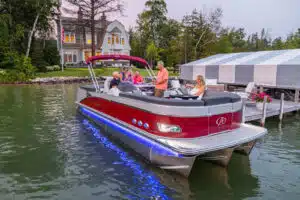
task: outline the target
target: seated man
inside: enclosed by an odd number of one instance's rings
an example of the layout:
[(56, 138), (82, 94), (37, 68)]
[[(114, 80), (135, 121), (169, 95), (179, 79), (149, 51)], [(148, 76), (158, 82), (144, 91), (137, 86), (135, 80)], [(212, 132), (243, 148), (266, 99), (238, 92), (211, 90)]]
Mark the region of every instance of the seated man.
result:
[(110, 89), (118, 86), (120, 82), (120, 74), (119, 73), (115, 71), (115, 73), (114, 71), (112, 75), (113, 77), (113, 78), (110, 83), (110, 88), (109, 86)]
[(110, 88), (108, 92), (109, 95), (118, 96), (119, 96), (120, 90), (119, 92), (118, 86), (120, 83), (120, 74), (118, 72), (114, 72), (113, 74), (113, 78), (110, 83), (110, 87), (108, 88)]
[(143, 83), (143, 78), (139, 73), (137, 70), (135, 73), (135, 76), (133, 78), (133, 82), (134, 84), (138, 84)]

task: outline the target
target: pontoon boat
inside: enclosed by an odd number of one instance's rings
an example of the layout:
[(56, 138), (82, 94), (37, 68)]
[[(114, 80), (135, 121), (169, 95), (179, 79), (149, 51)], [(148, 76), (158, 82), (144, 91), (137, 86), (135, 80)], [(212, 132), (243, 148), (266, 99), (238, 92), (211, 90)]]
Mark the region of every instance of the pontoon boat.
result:
[(242, 123), (243, 112), (242, 109), (242, 102), (240, 96), (227, 92), (214, 92), (207, 90), (201, 100), (196, 97), (186, 94), (179, 88), (170, 88), (166, 94), (165, 98), (158, 98), (153, 96), (153, 90), (154, 86), (150, 84), (135, 85), (128, 83), (121, 83), (118, 87), (120, 91), (119, 95), (109, 95), (108, 88), (110, 79), (107, 78), (102, 88), (97, 80), (91, 63), (97, 60), (118, 59), (134, 61), (144, 64), (151, 78), (154, 76), (153, 72), (146, 61), (140, 58), (123, 55), (104, 55), (91, 57), (87, 61), (93, 83), (93, 87), (79, 87), (77, 96), (78, 111), (86, 117), (107, 129), (113, 130), (107, 132), (122, 142), (147, 159), (152, 163), (163, 169), (177, 171), (185, 176), (189, 176), (194, 163), (198, 158), (214, 162), (223, 166), (227, 166), (234, 151), (249, 155), (256, 141), (268, 132), (265, 128)]

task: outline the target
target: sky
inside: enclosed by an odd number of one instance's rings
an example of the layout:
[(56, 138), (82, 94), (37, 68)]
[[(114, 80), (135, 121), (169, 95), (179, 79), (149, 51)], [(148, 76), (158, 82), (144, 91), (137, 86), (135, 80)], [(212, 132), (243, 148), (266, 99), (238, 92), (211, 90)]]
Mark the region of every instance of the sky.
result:
[[(193, 9), (203, 10), (204, 9), (208, 11), (217, 7), (221, 7), (223, 11), (222, 24), (226, 27), (240, 27), (244, 28), (248, 34), (256, 32), (260, 32), (262, 28), (266, 28), (272, 38), (278, 37), (280, 36), (284, 38), (290, 33), (296, 31), (300, 26), (300, 0), (166, 0), (168, 11), (168, 17), (175, 18), (173, 19), (181, 20), (184, 15), (191, 13)], [(134, 27), (136, 24), (137, 15), (143, 11), (146, 0), (122, 0), (125, 4), (125, 9), (124, 16), (117, 15), (109, 18), (110, 20), (117, 19), (125, 25), (127, 29), (131, 26)]]

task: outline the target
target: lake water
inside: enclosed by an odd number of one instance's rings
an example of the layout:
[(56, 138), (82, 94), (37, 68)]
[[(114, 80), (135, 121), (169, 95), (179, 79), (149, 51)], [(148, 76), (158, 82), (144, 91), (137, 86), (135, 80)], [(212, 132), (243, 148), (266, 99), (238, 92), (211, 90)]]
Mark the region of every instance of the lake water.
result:
[(269, 130), (269, 134), (257, 143), (250, 157), (234, 154), (228, 169), (223, 168), (204, 162), (198, 161), (189, 180), (148, 165), (141, 158), (112, 140), (99, 128), (76, 114), (76, 107), (74, 103), (77, 85), (62, 85), (32, 86), (0, 86), (0, 200), (44, 199), (70, 200), (143, 199), (191, 199), (195, 200), (204, 199), (273, 199), (300, 200), (300, 115), (287, 116), (280, 127), (277, 118), (267, 120), (266, 126)]

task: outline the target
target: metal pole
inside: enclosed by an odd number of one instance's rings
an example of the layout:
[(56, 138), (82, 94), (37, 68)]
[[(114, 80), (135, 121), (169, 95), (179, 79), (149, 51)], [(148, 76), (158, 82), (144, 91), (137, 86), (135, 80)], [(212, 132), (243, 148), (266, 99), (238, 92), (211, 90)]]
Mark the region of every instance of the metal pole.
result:
[(284, 93), (281, 94), (280, 109), (280, 113), (279, 117), (280, 121), (282, 121), (284, 112)]
[(263, 108), (262, 114), (261, 125), (264, 126), (265, 125), (266, 117), (267, 103), (267, 96), (264, 97)]
[(61, 16), (61, 12), (60, 8), (62, 4), (61, 0), (59, 2), (59, 19), (60, 23), (59, 21), (60, 25), (60, 38), (59, 36), (60, 40), (60, 45), (61, 49), (60, 47), (61, 61), (61, 69), (63, 73), (64, 70), (64, 61), (63, 50), (63, 46), (62, 37), (65, 37), (63, 36), (62, 35), (62, 25)]
[[(60, 42), (61, 46), (61, 53), (60, 51), (61, 55), (61, 67), (63, 73), (64, 70), (64, 59), (63, 50), (63, 46), (62, 37), (61, 39), (62, 35), (60, 38), (61, 38)], [(62, 34), (62, 28), (61, 17), (60, 19), (60, 27), (61, 31), (60, 29), (60, 34)]]
[(151, 67), (150, 70), (152, 74), (152, 76), (156, 77), (155, 76), (155, 74), (153, 70), (152, 69)]
[(91, 77), (92, 79), (93, 84), (96, 90), (97, 93), (99, 91), (99, 87), (97, 83), (97, 81), (94, 75), (93, 70), (91, 65), (93, 65), (89, 63), (88, 65), (88, 69)]
[(153, 77), (147, 66), (145, 68), (151, 79), (153, 79)]
[(93, 69), (92, 64), (89, 66), (91, 66), (91, 70), (93, 77), (94, 77), (97, 89), (95, 89), (99, 92), (100, 91), (100, 87), (98, 82), (97, 79), (96, 75)]

